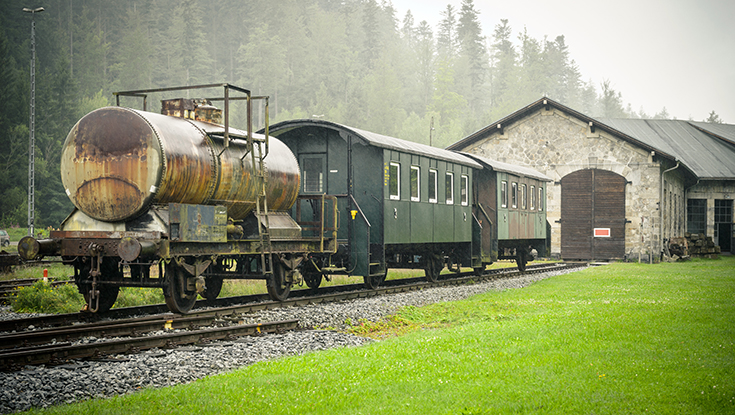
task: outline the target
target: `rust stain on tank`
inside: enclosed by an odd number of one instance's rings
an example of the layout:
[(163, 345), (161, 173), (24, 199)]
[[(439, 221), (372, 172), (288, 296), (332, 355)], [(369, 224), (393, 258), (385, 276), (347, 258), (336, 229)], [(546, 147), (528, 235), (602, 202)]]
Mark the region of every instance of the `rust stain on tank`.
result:
[(136, 157), (145, 161), (148, 140), (151, 133), (150, 127), (145, 123), (140, 121), (140, 117), (131, 112), (123, 110), (115, 111), (95, 111), (82, 118), (78, 124), (75, 139), (77, 160), (85, 162), (92, 161), (106, 162), (110, 159), (125, 157)]

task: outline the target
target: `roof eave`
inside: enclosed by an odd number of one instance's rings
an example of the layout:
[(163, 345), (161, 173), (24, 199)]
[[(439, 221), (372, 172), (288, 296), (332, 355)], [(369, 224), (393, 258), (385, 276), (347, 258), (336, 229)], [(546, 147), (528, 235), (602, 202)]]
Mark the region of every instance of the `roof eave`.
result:
[(503, 126), (515, 122), (544, 106), (548, 111), (553, 107), (577, 118), (588, 124), (592, 122), (594, 127), (605, 131), (610, 134), (617, 136), (640, 147), (649, 151), (655, 151), (657, 155), (662, 156), (671, 160), (676, 160), (676, 157), (644, 143), (595, 119), (563, 105), (546, 97), (544, 97), (536, 101), (500, 120), (492, 123), (480, 130), (447, 147), (448, 150), (461, 151), (471, 144), (490, 135), (494, 132), (498, 130), (498, 126)]

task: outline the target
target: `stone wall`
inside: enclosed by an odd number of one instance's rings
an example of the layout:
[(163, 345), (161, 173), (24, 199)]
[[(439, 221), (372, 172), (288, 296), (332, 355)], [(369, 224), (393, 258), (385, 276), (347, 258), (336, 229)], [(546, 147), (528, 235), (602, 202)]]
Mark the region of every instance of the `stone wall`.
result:
[[(641, 254), (645, 259), (652, 251), (655, 259), (661, 251), (660, 238), (661, 216), (657, 206), (661, 196), (661, 171), (674, 165), (662, 164), (658, 157), (648, 151), (598, 129), (592, 132), (589, 125), (583, 121), (553, 107), (548, 110), (541, 108), (516, 122), (491, 135), (472, 144), (464, 150), (476, 154), (500, 161), (531, 167), (545, 174), (555, 181), (547, 186), (547, 216), (552, 228), (551, 243), (551, 255), (561, 255), (560, 219), (561, 215), (561, 179), (568, 174), (579, 170), (592, 168), (612, 171), (625, 177), (629, 183), (626, 187), (626, 219), (630, 221), (626, 226), (625, 252), (627, 257), (637, 260)], [(679, 172), (667, 173), (668, 194), (677, 195), (676, 212), (663, 219), (668, 221), (681, 219), (685, 213), (682, 207), (684, 192), (683, 181)], [(683, 231), (683, 225), (674, 225)]]

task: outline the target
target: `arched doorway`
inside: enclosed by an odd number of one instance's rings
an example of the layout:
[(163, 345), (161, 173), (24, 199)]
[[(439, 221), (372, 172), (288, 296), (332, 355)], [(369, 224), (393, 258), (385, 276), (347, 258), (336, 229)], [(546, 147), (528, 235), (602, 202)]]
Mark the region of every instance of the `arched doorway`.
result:
[(625, 257), (625, 192), (626, 178), (611, 171), (595, 169), (584, 169), (569, 174), (561, 180), (561, 252), (563, 259), (606, 260)]

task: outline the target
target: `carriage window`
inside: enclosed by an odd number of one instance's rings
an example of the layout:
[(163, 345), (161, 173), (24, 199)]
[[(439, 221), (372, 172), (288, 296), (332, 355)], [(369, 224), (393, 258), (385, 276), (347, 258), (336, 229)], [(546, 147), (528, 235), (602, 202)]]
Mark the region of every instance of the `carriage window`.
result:
[(536, 197), (535, 186), (531, 185), (533, 186), (530, 186), (530, 198), (531, 196), (530, 203), (530, 210), (535, 210), (536, 208)]
[(454, 176), (452, 172), (447, 172), (445, 179), (445, 186), (446, 204), (453, 204), (454, 202)]
[(521, 202), (521, 208), (526, 210), (527, 206), (527, 194), (526, 189), (527, 191), (527, 185), (525, 184), (521, 184), (521, 192), (520, 196)]
[(517, 183), (513, 182), (511, 185), (511, 204), (512, 208), (517, 208), (518, 204), (518, 187)]
[(508, 204), (507, 182), (502, 180), (501, 185), (501, 196), (500, 194), (501, 202), (501, 207), (506, 208), (507, 208)]
[(437, 170), (429, 170), (429, 183), (428, 181), (429, 189), (429, 203), (437, 203)]
[(543, 211), (543, 206), (544, 202), (543, 195), (543, 190), (544, 189), (540, 188), (538, 190), (539, 199), (538, 197), (538, 209), (539, 211)]
[(461, 186), (460, 191), (461, 205), (463, 206), (467, 206), (468, 204), (468, 184), (469, 180), (468, 176), (464, 175), (462, 176), (461, 177)]
[(411, 166), (410, 178), (411, 194), (411, 201), (420, 201), (420, 168), (416, 166)]
[(391, 162), (389, 168), (389, 192), (391, 200), (400, 200), (400, 164)]
[(324, 156), (318, 156), (316, 157), (302, 157), (303, 183), (303, 193), (323, 193)]

